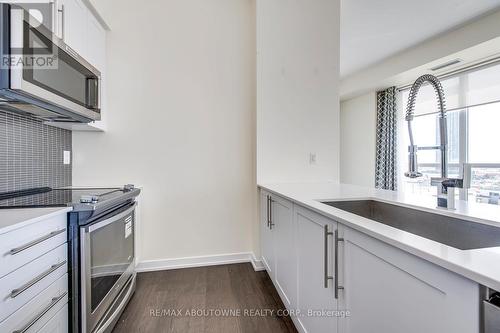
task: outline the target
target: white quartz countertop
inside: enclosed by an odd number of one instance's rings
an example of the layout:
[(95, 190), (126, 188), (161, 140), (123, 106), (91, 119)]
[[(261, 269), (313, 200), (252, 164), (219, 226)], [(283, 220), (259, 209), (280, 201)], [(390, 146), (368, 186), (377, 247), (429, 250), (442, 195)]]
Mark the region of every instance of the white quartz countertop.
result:
[(19, 228), (51, 217), (57, 215), (67, 212), (71, 211), (73, 209), (70, 207), (52, 207), (50, 208), (33, 208), (11, 209), (0, 209), (0, 234), (2, 234)]
[(456, 205), (456, 210), (450, 211), (436, 208), (436, 198), (431, 196), (421, 196), (368, 188), (351, 185), (331, 183), (313, 183), (259, 184), (260, 188), (267, 190), (333, 219), (343, 224), (447, 269), (493, 289), (500, 291), (500, 247), (468, 250), (462, 250), (433, 241), (342, 210), (324, 204), (319, 201), (354, 199), (367, 200), (377, 200), (458, 218), (500, 227), (500, 206), (460, 201)]

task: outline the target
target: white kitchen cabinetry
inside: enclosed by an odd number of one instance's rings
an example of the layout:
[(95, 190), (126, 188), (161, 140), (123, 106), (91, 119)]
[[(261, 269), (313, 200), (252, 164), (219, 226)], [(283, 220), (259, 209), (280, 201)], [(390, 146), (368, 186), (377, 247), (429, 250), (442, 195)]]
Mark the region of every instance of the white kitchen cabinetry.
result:
[[(35, 223), (29, 227), (16, 229), (6, 233), (0, 234), (0, 253), (5, 254), (0, 257), (0, 279), (11, 272), (15, 271), (31, 262), (42, 254), (52, 250), (67, 242), (67, 234), (66, 230), (67, 222), (66, 214), (62, 214), (46, 220), (42, 223)], [(27, 244), (31, 245), (29, 249), (22, 251)], [(36, 241), (41, 239), (43, 241)]]
[(293, 203), (280, 197), (271, 195), (271, 228), (274, 228), (275, 260), (276, 260), (275, 273), (275, 282), (286, 306), (289, 307), (295, 307), (296, 302), (297, 274), (296, 270), (295, 235), (295, 230), (293, 222)]
[(260, 198), (261, 210), (261, 250), (262, 260), (265, 267), (269, 275), (270, 275), (273, 280), (275, 276), (275, 263), (274, 242), (273, 235), (274, 237), (274, 232), (270, 223), (270, 213), (271, 205), (270, 198), (270, 193), (261, 190)]
[(93, 66), (102, 72), (105, 70), (106, 29), (99, 20), (87, 6), (91, 5), (82, 0), (57, 0), (58, 15), (57, 15), (59, 31), (58, 36), (70, 47)]
[(84, 0), (57, 0), (58, 16), (57, 15), (59, 31), (57, 35), (69, 46), (92, 65), (102, 72), (105, 70), (106, 31), (107, 27), (101, 18), (97, 15), (95, 10), (89, 2)]
[(83, 57), (87, 54), (86, 43), (87, 12), (88, 12), (87, 8), (82, 0), (57, 0), (59, 16), (58, 16), (60, 24), (58, 25), (60, 28), (59, 37), (63, 39), (66, 44)]
[(68, 307), (67, 302), (47, 323), (42, 327), (38, 333), (64, 333), (68, 332)]
[(265, 266), (286, 306), (295, 306), (296, 294), (296, 259), (294, 242), (295, 234), (295, 230), (292, 219), (292, 212), (293, 206), (291, 202), (267, 192), (263, 191), (261, 194), (261, 218), (262, 258)]
[(312, 210), (293, 203), (277, 195), (261, 190), (261, 241), (263, 262), (286, 307), (290, 310), (300, 310), (299, 315), (292, 317), (299, 331), (311, 333), (360, 333), (373, 332), (396, 333), (440, 333), (444, 332), (465, 333), (478, 333), (480, 325), (480, 286), (474, 282), (388, 244), (339, 223)]
[(102, 74), (105, 70), (106, 50), (106, 31), (97, 18), (89, 11), (87, 11), (86, 22), (85, 47), (85, 52), (84, 56), (88, 62), (98, 69)]
[[(71, 54), (77, 53), (93, 66), (101, 72), (101, 120), (86, 124), (81, 123), (63, 122), (45, 122), (45, 124), (74, 131), (104, 131), (106, 128), (106, 111), (107, 107), (106, 96), (106, 33), (109, 28), (90, 2), (87, 0), (40, 0), (34, 2), (49, 3), (54, 4), (50, 8), (53, 17), (52, 22), (43, 22), (47, 27), (53, 31), (55, 35), (62, 39), (68, 47), (65, 51)], [(2, 2), (15, 4), (19, 4), (23, 7), (29, 9), (29, 1), (25, 4), (20, 0), (7, 0)]]
[(68, 332), (67, 306), (68, 298), (68, 259), (66, 223), (67, 210), (63, 210), (61, 213), (18, 228), (3, 232), (0, 231), (0, 250), (2, 254), (0, 282), (0, 332)]
[(106, 31), (109, 29), (90, 2), (87, 0), (55, 0), (57, 11), (55, 29), (56, 34), (71, 48), (68, 52), (76, 52), (93, 66), (101, 72), (101, 120), (86, 124), (78, 123), (59, 123), (47, 122), (46, 124), (74, 131), (104, 131), (106, 128), (106, 66)]
[(373, 332), (396, 333), (419, 333), (423, 332), (434, 333), (450, 332), (459, 333), (479, 332), (479, 287), (476, 283), (352, 229), (344, 226), (344, 256), (342, 260), (344, 289), (340, 294), (346, 309), (350, 311), (350, 317), (343, 319), (345, 326), (343, 332), (356, 333)]
[[(325, 332), (334, 333), (338, 332), (336, 312), (338, 308), (338, 302), (335, 298), (333, 277), (335, 277), (334, 264), (335, 253), (334, 244), (334, 236), (337, 229), (337, 223), (311, 211), (299, 206), (294, 207), (294, 217), (297, 230), (297, 250), (298, 286), (297, 309), (300, 310), (301, 315), (297, 317), (303, 332)], [(318, 311), (312, 314), (311, 310)]]

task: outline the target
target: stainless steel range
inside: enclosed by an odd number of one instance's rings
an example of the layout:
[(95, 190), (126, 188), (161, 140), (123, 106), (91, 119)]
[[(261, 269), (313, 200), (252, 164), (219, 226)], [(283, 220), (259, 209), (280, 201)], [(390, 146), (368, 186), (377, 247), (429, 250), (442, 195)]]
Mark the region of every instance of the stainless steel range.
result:
[(135, 289), (135, 250), (134, 246), (135, 230), (135, 211), (136, 205), (135, 198), (141, 191), (131, 186), (125, 186), (124, 188), (114, 189), (87, 190), (80, 196), (80, 200), (73, 205), (74, 209), (69, 215), (69, 240), (71, 271), (70, 277), (73, 332), (110, 332), (118, 319)]
[(68, 215), (69, 274), (70, 278), (70, 326), (73, 332), (91, 333), (96, 332), (110, 332), (113, 328), (135, 289), (135, 220), (136, 198), (141, 191), (130, 184), (121, 188), (67, 188), (59, 189), (41, 188), (11, 193), (0, 194), (0, 208), (27, 207), (72, 206), (73, 210)]

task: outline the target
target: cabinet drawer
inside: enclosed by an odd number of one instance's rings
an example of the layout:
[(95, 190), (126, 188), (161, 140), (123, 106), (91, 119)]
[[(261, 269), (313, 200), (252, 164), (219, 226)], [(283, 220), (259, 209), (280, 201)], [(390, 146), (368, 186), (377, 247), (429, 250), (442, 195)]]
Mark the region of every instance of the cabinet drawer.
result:
[(46, 323), (37, 333), (64, 333), (68, 332), (68, 305), (64, 304), (63, 308), (59, 310), (59, 312)]
[(66, 230), (67, 222), (67, 214), (65, 213), (32, 224), (0, 235), (0, 278), (1, 278), (47, 252), (67, 242), (67, 234)]
[[(7, 333), (20, 331), (31, 332), (37, 332), (43, 327), (47, 326), (49, 322), (53, 321), (52, 318), (58, 315), (67, 302), (68, 298), (68, 275), (65, 274), (22, 307), (0, 324), (0, 332), (5, 332)], [(67, 309), (66, 311), (66, 325), (67, 327)]]
[(36, 259), (24, 266), (0, 279), (0, 322), (4, 320), (32, 299), (42, 291), (67, 272), (67, 245), (63, 244), (57, 248)]

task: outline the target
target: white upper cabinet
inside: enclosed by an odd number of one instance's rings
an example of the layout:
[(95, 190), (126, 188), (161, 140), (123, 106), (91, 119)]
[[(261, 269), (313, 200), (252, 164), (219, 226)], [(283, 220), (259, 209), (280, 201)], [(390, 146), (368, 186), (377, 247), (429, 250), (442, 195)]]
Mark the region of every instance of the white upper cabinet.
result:
[(101, 23), (87, 6), (83, 0), (57, 0), (56, 9), (57, 7), (57, 25), (56, 33), (64, 42), (92, 65), (102, 72), (104, 71), (105, 63), (105, 53), (106, 31)]
[[(30, 2), (18, 0), (6, 0), (0, 2), (14, 4), (18, 5), (28, 10), (57, 36), (63, 40), (68, 46), (100, 71), (103, 72), (105, 67), (106, 32), (107, 26), (88, 0), (39, 0), (34, 3), (46, 3), (50, 5), (43, 7), (38, 7), (34, 11), (30, 6)], [(45, 17), (52, 17), (52, 19), (45, 20)]]
[(106, 46), (106, 32), (102, 25), (92, 13), (88, 10), (87, 16), (85, 40), (85, 47), (86, 51), (84, 56), (89, 63), (90, 63), (100, 71), (103, 72), (105, 68)]
[(70, 47), (85, 58), (86, 50), (86, 42), (87, 16), (88, 10), (85, 4), (80, 0), (57, 0), (58, 5), (59, 31), (59, 35), (69, 47)]
[(101, 72), (101, 106), (101, 120), (87, 124), (73, 123), (60, 123), (51, 125), (75, 131), (104, 131), (106, 128), (105, 122), (106, 114), (106, 75), (105, 71), (106, 59), (106, 33), (107, 27), (90, 3), (85, 0), (55, 0), (56, 16), (55, 32), (58, 37), (62, 39), (73, 51), (77, 53), (98, 70)]

